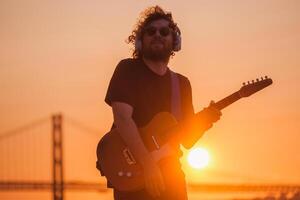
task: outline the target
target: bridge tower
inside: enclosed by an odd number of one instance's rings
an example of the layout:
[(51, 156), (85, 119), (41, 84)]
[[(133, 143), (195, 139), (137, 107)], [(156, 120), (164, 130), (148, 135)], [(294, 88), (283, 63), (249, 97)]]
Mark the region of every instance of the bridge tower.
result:
[(62, 127), (62, 116), (61, 114), (57, 114), (52, 116), (52, 131), (53, 151), (53, 200), (63, 200), (64, 194), (64, 188), (63, 169), (63, 141), (62, 132), (63, 134)]

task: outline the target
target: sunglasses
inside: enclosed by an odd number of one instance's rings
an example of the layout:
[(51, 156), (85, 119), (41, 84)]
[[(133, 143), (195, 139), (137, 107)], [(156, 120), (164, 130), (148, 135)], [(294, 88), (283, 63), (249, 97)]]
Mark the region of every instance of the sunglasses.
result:
[(158, 28), (151, 26), (146, 28), (145, 27), (145, 32), (148, 36), (152, 36), (156, 34), (157, 30), (158, 30), (160, 35), (164, 37), (168, 36), (171, 32), (171, 29), (168, 27), (162, 27), (158, 29)]

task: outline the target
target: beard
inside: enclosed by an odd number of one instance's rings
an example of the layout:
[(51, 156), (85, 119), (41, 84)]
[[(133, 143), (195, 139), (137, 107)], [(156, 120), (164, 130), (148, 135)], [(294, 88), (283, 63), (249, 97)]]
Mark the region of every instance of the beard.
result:
[(168, 45), (166, 42), (162, 41), (159, 39), (155, 39), (148, 45), (143, 45), (142, 52), (143, 56), (148, 59), (150, 60), (157, 61), (165, 61), (169, 59), (172, 54), (172, 49), (173, 51), (172, 45)]

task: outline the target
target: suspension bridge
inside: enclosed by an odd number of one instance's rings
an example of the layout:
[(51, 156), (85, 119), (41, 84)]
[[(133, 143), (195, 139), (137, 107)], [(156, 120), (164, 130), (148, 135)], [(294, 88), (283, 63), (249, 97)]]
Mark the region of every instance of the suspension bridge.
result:
[[(76, 120), (71, 117), (60, 114), (53, 114), (55, 115), (45, 117), (12, 130), (0, 134), (0, 200), (2, 191), (47, 191), (52, 193), (52, 200), (61, 200), (66, 199), (64, 193), (69, 190), (86, 191), (95, 191), (103, 193), (112, 192), (106, 186), (106, 181), (99, 174), (95, 167), (96, 153), (96, 145), (102, 135), (98, 131)], [(295, 193), (300, 191), (300, 185), (274, 184), (275, 185), (257, 184), (194, 184), (190, 183), (188, 186), (191, 191), (216, 193), (233, 192), (253, 192), (251, 191)]]

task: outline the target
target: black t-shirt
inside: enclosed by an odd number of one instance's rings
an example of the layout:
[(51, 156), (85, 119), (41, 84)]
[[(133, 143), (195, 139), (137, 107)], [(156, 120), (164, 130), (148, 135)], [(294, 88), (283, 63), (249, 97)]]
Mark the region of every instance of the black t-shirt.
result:
[[(169, 67), (164, 75), (159, 75), (154, 72), (146, 65), (142, 59), (125, 59), (120, 61), (115, 70), (110, 82), (105, 99), (105, 102), (109, 105), (114, 101), (127, 103), (133, 107), (133, 113), (132, 117), (138, 127), (142, 127), (148, 124), (154, 116), (160, 112), (171, 112), (171, 73)], [(185, 76), (177, 73), (179, 79), (180, 89), (181, 105), (182, 117), (183, 119), (195, 113), (192, 104), (192, 94), (190, 82)]]
[[(121, 102), (129, 104), (133, 107), (133, 111), (132, 118), (138, 127), (142, 127), (148, 124), (155, 115), (161, 112), (171, 112), (171, 72), (169, 68), (165, 74), (161, 76), (152, 71), (144, 62), (142, 59), (125, 59), (120, 61), (116, 68), (110, 81), (105, 100), (106, 103), (111, 106), (111, 102)], [(180, 90), (182, 120), (194, 114), (194, 111), (192, 103), (192, 94), (190, 82), (186, 77), (177, 73), (177, 77), (179, 78)], [(177, 170), (177, 174), (183, 174), (178, 158), (182, 156), (182, 153), (178, 145), (177, 152), (177, 159), (170, 158), (165, 160), (164, 162), (168, 162), (173, 169)], [(184, 180), (184, 175), (182, 175), (180, 179)], [(112, 187), (112, 186), (108, 181), (108, 187)], [(171, 177), (175, 175), (172, 171), (173, 175)], [(114, 128), (113, 124), (112, 128)]]

